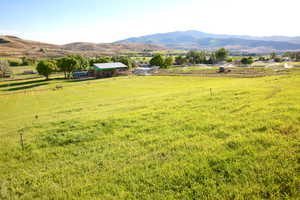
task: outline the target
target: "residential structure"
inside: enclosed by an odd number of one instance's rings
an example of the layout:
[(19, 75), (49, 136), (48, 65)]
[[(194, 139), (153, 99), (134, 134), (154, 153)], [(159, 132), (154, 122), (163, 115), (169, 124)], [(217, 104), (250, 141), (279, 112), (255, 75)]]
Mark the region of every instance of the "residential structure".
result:
[(92, 66), (90, 71), (89, 72), (89, 76), (95, 77), (98, 78), (112, 77), (117, 76), (120, 72), (129, 70), (128, 69), (128, 66), (127, 66), (122, 63), (116, 62), (118, 63), (96, 63)]

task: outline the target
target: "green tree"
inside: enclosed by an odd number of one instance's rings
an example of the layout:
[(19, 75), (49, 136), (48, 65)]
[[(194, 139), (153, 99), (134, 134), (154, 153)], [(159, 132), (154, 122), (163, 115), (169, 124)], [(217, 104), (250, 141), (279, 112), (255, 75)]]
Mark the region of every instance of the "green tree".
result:
[(275, 52), (274, 52), (270, 54), (270, 58), (273, 59), (275, 59), (277, 55), (276, 54)]
[(171, 56), (168, 57), (164, 59), (164, 63), (163, 67), (165, 68), (169, 68), (168, 67), (173, 65), (174, 61), (173, 57)]
[(212, 52), (210, 56), (208, 62), (207, 60), (207, 64), (213, 64), (217, 63), (217, 60), (215, 52)]
[(283, 55), (283, 57), (287, 57), (291, 58), (292, 54), (292, 52), (285, 52)]
[(21, 61), (20, 61), (16, 59), (17, 60), (9, 60), (9, 65), (12, 66), (18, 66), (22, 65)]
[(183, 65), (187, 64), (187, 60), (186, 57), (181, 56), (177, 56), (176, 58), (175, 56), (175, 64), (178, 65)]
[(128, 66), (129, 69), (133, 68), (137, 67), (136, 66), (132, 59), (126, 56), (115, 56), (110, 59), (114, 62), (120, 62), (127, 66)]
[(226, 62), (229, 63), (233, 62), (233, 59), (232, 58), (228, 58), (227, 57)]
[(298, 62), (300, 59), (300, 51), (298, 52), (296, 52), (295, 54), (295, 58)]
[(164, 60), (164, 59), (162, 55), (158, 54), (154, 55), (154, 56), (150, 61), (150, 65), (153, 66), (157, 66), (164, 67), (164, 63), (165, 65)]
[(65, 78), (70, 78), (70, 74), (76, 70), (77, 69), (79, 69), (79, 65), (77, 59), (73, 58), (75, 57), (68, 56), (63, 58), (62, 58), (58, 60), (58, 67), (60, 70), (60, 71), (64, 72)]
[(78, 64), (79, 69), (82, 70), (87, 70), (87, 69), (89, 66), (89, 61), (86, 57), (76, 54), (78, 55), (73, 55), (69, 56), (72, 57), (76, 59)]
[(280, 57), (275, 57), (274, 60), (276, 62), (281, 62), (282, 61)]
[(220, 48), (222, 49), (218, 49), (215, 53), (216, 58), (218, 62), (225, 61), (227, 58), (229, 54), (229, 52), (224, 48)]
[(43, 60), (39, 62), (36, 68), (39, 74), (45, 76), (46, 78), (46, 80), (48, 80), (50, 75), (55, 71), (57, 70), (57, 66), (55, 62), (50, 60)]
[(254, 62), (253, 58), (251, 57), (247, 57), (249, 58), (245, 57), (241, 59), (241, 63), (246, 65), (251, 64)]
[(186, 58), (190, 64), (198, 64), (205, 63), (206, 61), (206, 53), (203, 51), (197, 51), (191, 50), (193, 51), (189, 51), (186, 56)]
[(110, 57), (100, 57), (98, 58), (92, 59), (90, 60), (90, 64), (91, 66), (96, 63), (108, 63), (112, 61)]
[(22, 57), (21, 59), (22, 61), (22, 65), (25, 66), (26, 66), (30, 65), (29, 61), (26, 57)]
[(121, 58), (119, 62), (123, 63), (124, 65), (128, 66), (129, 69), (135, 68), (136, 66), (132, 60), (130, 59), (132, 58), (127, 57), (123, 57), (122, 60)]

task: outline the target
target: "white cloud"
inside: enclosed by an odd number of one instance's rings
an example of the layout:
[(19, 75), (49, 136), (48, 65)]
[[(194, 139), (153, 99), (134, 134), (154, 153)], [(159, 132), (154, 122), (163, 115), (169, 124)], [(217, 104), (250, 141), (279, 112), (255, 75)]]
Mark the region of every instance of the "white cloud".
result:
[(0, 30), (0, 35), (7, 35), (18, 36), (22, 36), (23, 33), (17, 31), (9, 30)]

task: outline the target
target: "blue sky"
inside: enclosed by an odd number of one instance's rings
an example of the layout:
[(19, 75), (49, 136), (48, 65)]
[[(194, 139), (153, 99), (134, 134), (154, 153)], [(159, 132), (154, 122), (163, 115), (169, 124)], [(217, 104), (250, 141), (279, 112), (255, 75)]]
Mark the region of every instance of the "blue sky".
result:
[(228, 34), (267, 35), (281, 35), (300, 36), (300, 27), (298, 23), (299, 16), (298, 11), (300, 4), (299, 0), (227, 0), (0, 0), (0, 34), (7, 34), (16, 35), (28, 39), (60, 44), (78, 41), (93, 42), (111, 42), (129, 37), (162, 32), (168, 32), (180, 30), (200, 30), (206, 32)]

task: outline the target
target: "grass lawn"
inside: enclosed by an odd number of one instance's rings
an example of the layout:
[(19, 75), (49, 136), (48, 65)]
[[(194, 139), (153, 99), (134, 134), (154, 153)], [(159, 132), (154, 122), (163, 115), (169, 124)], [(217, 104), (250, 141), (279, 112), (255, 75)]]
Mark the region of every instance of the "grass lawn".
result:
[[(218, 71), (220, 66), (187, 66), (185, 67), (172, 67), (165, 69), (160, 69), (160, 73), (179, 74), (183, 73), (194, 74), (199, 74), (212, 73), (216, 75), (218, 75), (216, 72)], [(282, 67), (278, 66), (274, 67), (259, 67), (255, 66), (257, 67), (230, 67), (231, 73), (245, 73), (246, 75), (252, 72), (253, 73), (259, 74), (266, 73), (272, 73), (276, 72), (273, 70), (284, 70), (285, 73), (295, 74), (299, 74), (300, 71), (300, 67), (296, 67), (291, 69), (286, 69)], [(282, 74), (282, 71), (278, 71), (281, 72)]]
[(11, 65), (10, 69), (12, 73), (12, 77), (15, 78), (20, 78), (33, 77), (40, 76), (37, 74), (33, 74), (23, 75), (24, 71), (32, 70), (33, 72), (37, 72), (36, 67), (34, 66), (16, 66), (12, 67)]
[(30, 70), (34, 70), (32, 71), (36, 72), (36, 67), (34, 66), (17, 66), (13, 67), (10, 67), (10, 68), (14, 75), (15, 74), (20, 74), (24, 72), (25, 71)]
[(162, 69), (160, 70), (164, 70), (168, 72), (175, 73), (184, 73), (196, 71), (203, 72), (214, 72), (218, 71), (219, 67), (217, 66), (204, 67), (200, 66), (187, 66), (185, 67), (171, 67), (167, 69)]
[[(48, 82), (41, 80), (0, 83), (0, 199), (300, 199), (300, 139), (299, 135), (300, 125), (300, 76), (296, 74), (289, 75), (247, 79), (241, 78), (176, 77), (124, 77), (86, 81), (75, 81), (53, 80)], [(20, 144), (20, 133), (24, 137), (24, 151)], [(54, 90), (56, 84), (65, 86), (60, 90)]]

